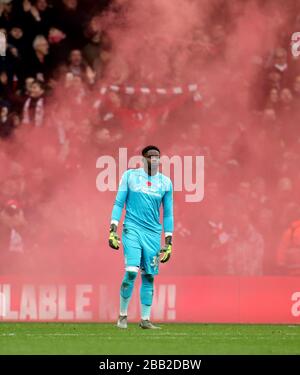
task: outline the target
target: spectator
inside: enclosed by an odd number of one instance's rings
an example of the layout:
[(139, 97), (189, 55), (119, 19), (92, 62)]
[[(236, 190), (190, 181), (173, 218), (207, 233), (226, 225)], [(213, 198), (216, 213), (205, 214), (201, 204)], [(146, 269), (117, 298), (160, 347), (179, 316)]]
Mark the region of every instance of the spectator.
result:
[(279, 72), (282, 73), (286, 71), (287, 71), (288, 67), (287, 60), (287, 51), (283, 48), (277, 48), (274, 53), (273, 67)]
[(16, 200), (8, 200), (0, 210), (0, 274), (10, 273), (16, 271), (22, 265), (20, 257), (23, 255), (25, 248), (24, 237), (24, 233), (26, 229), (26, 222), (23, 211), (19, 204)]
[(11, 25), (13, 21), (13, 0), (2, 0), (1, 4), (0, 5), (0, 28), (3, 28), (7, 30), (10, 29)]
[(31, 87), (35, 80), (33, 77), (27, 77), (25, 81), (24, 91), (24, 95), (28, 97), (30, 96), (31, 92)]
[(266, 108), (270, 108), (276, 110), (278, 109), (279, 103), (279, 93), (278, 89), (272, 87), (267, 98)]
[(15, 127), (15, 123), (14, 118), (15, 114), (9, 114), (9, 108), (5, 105), (0, 107), (0, 138), (4, 139), (9, 138), (12, 134)]
[(92, 69), (84, 62), (81, 51), (79, 50), (72, 50), (70, 54), (69, 61), (68, 70), (74, 75), (72, 76), (77, 76), (79, 77), (85, 82), (92, 84), (95, 82), (95, 75)]
[(57, 28), (53, 27), (51, 27), (49, 31), (48, 38), (49, 43), (50, 47), (49, 53), (51, 61), (51, 69), (54, 71), (56, 67), (62, 64), (65, 64), (68, 58), (70, 52), (70, 48), (68, 40), (66, 34)]
[(240, 213), (233, 232), (228, 246), (227, 263), (227, 271), (229, 275), (250, 276), (257, 276), (262, 275), (263, 271), (264, 241), (262, 235), (254, 228), (246, 211)]
[(6, 71), (2, 71), (1, 73), (0, 71), (0, 98), (4, 100), (8, 99), (10, 97), (11, 93), (11, 88), (9, 84), (8, 76)]
[(102, 38), (102, 31), (101, 31), (97, 21), (99, 17), (93, 17), (89, 24), (89, 26), (86, 32), (86, 35), (88, 39), (88, 43), (84, 46), (83, 51), (83, 53), (84, 57), (89, 65), (89, 66), (93, 67), (95, 66), (95, 62), (98, 57), (101, 50)]
[(263, 112), (262, 121), (263, 124), (266, 125), (270, 125), (270, 124), (274, 125), (275, 122), (276, 124), (277, 117), (275, 109), (271, 108), (265, 108)]
[(31, 76), (45, 83), (50, 77), (50, 70), (51, 68), (48, 55), (49, 51), (49, 44), (46, 38), (42, 35), (39, 35), (34, 38), (33, 44), (34, 54), (30, 57), (30, 61), (28, 61), (28, 65), (26, 73), (27, 73), (27, 76)]
[(274, 249), (276, 248), (278, 239), (277, 236), (274, 236), (274, 232), (275, 218), (272, 209), (267, 207), (260, 207), (255, 214), (255, 222), (257, 226), (258, 231), (263, 235), (264, 241), (264, 248), (263, 271), (264, 274), (276, 274), (276, 264), (274, 256)]
[(45, 112), (45, 103), (43, 83), (39, 81), (35, 80), (30, 87), (30, 97), (26, 101), (23, 108), (23, 124), (30, 124), (36, 127), (40, 127), (43, 125)]
[(282, 80), (280, 72), (275, 71), (277, 70), (272, 70), (268, 73), (267, 78), (267, 90), (269, 90), (273, 88), (280, 90), (282, 85)]
[(295, 220), (297, 221), (293, 221), (283, 234), (277, 251), (277, 264), (281, 271), (291, 276), (300, 276), (300, 220)]
[(293, 109), (293, 96), (291, 90), (288, 88), (283, 88), (280, 94), (280, 107), (282, 112), (285, 113), (290, 113)]
[(35, 36), (36, 35), (42, 35), (47, 36), (50, 28), (55, 22), (53, 11), (53, 9), (49, 7), (48, 1), (46, 0), (33, 0), (31, 5), (30, 8), (29, 13), (31, 17), (31, 27), (33, 28)]
[(16, 48), (19, 56), (25, 56), (25, 48), (26, 50), (24, 43), (24, 34), (22, 26), (20, 23), (15, 23), (11, 25), (11, 28), (8, 35), (8, 42), (11, 46)]
[(77, 0), (63, 0), (58, 8), (57, 17), (57, 27), (61, 30), (69, 37), (72, 50), (73, 49), (80, 49), (84, 46), (85, 42), (83, 32), (83, 28), (77, 25), (83, 25), (84, 21), (84, 17), (83, 12), (80, 11)]

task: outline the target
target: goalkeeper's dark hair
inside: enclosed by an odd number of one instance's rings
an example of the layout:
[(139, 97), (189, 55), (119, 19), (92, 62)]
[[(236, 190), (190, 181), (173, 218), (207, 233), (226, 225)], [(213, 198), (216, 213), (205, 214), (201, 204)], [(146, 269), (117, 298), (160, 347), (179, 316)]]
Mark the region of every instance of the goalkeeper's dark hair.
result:
[(150, 145), (146, 147), (142, 150), (142, 155), (145, 157), (148, 151), (151, 150), (155, 150), (159, 152), (160, 154), (160, 149), (157, 147), (153, 145)]

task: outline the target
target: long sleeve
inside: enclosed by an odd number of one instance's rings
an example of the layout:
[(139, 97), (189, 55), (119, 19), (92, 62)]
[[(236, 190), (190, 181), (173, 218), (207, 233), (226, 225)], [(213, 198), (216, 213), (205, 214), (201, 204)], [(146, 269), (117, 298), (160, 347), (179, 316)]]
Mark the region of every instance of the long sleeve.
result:
[(125, 204), (128, 192), (128, 171), (126, 171), (123, 175), (121, 179), (116, 197), (115, 202), (113, 207), (111, 220), (115, 222), (119, 222), (121, 218), (124, 205)]
[(164, 232), (172, 235), (174, 228), (173, 205), (173, 188), (171, 180), (170, 182), (170, 186), (168, 191), (166, 191), (165, 195), (164, 195), (162, 203), (163, 203), (163, 220)]

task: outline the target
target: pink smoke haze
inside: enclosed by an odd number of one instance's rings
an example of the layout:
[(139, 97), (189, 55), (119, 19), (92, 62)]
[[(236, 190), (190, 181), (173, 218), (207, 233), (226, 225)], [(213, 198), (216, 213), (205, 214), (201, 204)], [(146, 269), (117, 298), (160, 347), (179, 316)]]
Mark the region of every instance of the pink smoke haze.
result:
[[(118, 158), (120, 146), (128, 149), (128, 156), (139, 155), (142, 147), (155, 143), (168, 156), (205, 156), (205, 196), (201, 203), (187, 203), (184, 198), (186, 192), (175, 192), (175, 215), (174, 252), (171, 262), (160, 268), (163, 275), (254, 275), (286, 273), (277, 257), (283, 233), (294, 220), (300, 220), (299, 191), (299, 134), (300, 61), (291, 56), (290, 37), (296, 29), (300, 11), (297, 1), (185, 0), (114, 1), (103, 13), (93, 17), (93, 28), (102, 32), (105, 37), (98, 61), (87, 74), (87, 83), (62, 70), (60, 78), (52, 82), (53, 92), (46, 105), (43, 127), (20, 124), (10, 139), (0, 141), (0, 194), (3, 205), (9, 199), (16, 199), (22, 207), (21, 217), (11, 227), (17, 228), (24, 242), (24, 251), (6, 254), (1, 267), (2, 274), (35, 275), (41, 279), (45, 276), (112, 279), (113, 274), (120, 280), (123, 261), (122, 253), (114, 252), (108, 246), (108, 233), (115, 192), (99, 192), (96, 187), (96, 178), (101, 171), (95, 167), (97, 159), (106, 154)], [(197, 83), (199, 91), (170, 94), (170, 88), (186, 86)], [(118, 93), (108, 89), (102, 96), (100, 89), (109, 85), (119, 85)], [(155, 94), (155, 88), (166, 88), (168, 93), (164, 95)], [(125, 86), (137, 88), (132, 95), (124, 93)], [(150, 87), (152, 94), (141, 94), (140, 87)]]

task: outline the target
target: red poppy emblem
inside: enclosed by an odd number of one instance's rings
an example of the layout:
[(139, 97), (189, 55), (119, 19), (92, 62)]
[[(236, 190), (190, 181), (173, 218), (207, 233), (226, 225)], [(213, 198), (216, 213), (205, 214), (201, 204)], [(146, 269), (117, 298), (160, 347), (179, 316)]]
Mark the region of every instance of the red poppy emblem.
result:
[(151, 187), (150, 186), (153, 184), (149, 181), (147, 181), (147, 186)]

